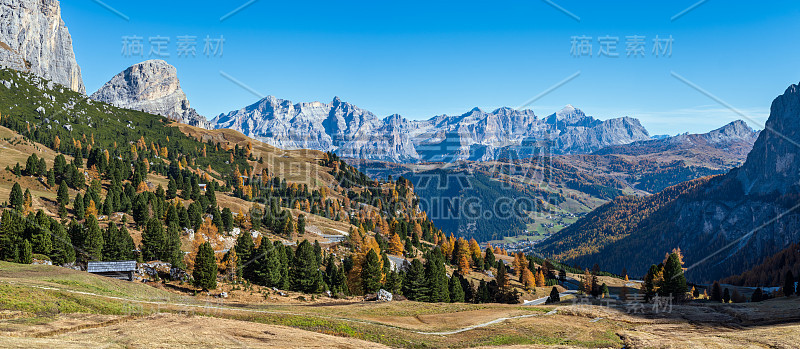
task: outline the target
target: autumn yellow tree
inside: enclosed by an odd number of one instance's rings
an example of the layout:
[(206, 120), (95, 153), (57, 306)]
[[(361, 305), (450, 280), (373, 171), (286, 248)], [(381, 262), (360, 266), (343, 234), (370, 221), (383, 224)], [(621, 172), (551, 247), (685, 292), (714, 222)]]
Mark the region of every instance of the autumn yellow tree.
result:
[(390, 242), (389, 246), (390, 254), (392, 254), (402, 256), (404, 251), (404, 245), (401, 238), (400, 237), (397, 233), (393, 233), (390, 238)]
[(535, 280), (536, 282), (536, 287), (544, 287), (546, 283), (545, 275), (541, 269), (540, 268), (536, 274)]
[(90, 215), (97, 216), (98, 211), (95, 204), (94, 200), (90, 200), (89, 204), (88, 205), (85, 209), (85, 217), (87, 217)]
[(470, 262), (466, 254), (467, 253), (461, 253), (458, 259), (458, 273), (463, 276), (465, 276), (471, 271)]
[(527, 290), (531, 290), (535, 288), (536, 286), (536, 281), (534, 275), (527, 267), (522, 270), (521, 282), (523, 285)]
[(481, 250), (479, 245), (477, 241), (473, 238), (469, 240), (469, 245), (470, 255), (473, 256), (480, 256), (481, 254)]
[(61, 141), (59, 137), (57, 136), (55, 136), (53, 144), (53, 149), (57, 151), (60, 150)]

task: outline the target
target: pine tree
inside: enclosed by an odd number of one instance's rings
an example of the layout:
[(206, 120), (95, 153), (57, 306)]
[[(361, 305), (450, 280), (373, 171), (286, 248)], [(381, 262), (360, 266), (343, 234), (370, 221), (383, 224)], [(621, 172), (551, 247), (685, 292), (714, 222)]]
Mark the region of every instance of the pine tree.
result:
[(85, 211), (83, 199), (80, 193), (77, 193), (73, 204), (74, 214), (77, 219), (81, 219), (85, 217)]
[(362, 292), (365, 294), (377, 292), (380, 289), (382, 276), (381, 263), (377, 254), (374, 249), (370, 249), (366, 255), (361, 270), (361, 278)]
[(457, 275), (452, 275), (449, 281), (450, 302), (455, 303), (463, 303), (465, 299), (465, 294), (462, 288), (461, 281)]
[(52, 250), (50, 255), (49, 255), (54, 265), (61, 265), (73, 262), (75, 261), (75, 251), (70, 238), (65, 229), (64, 226), (56, 222), (51, 222), (51, 228)]
[(719, 282), (715, 281), (712, 285), (711, 293), (710, 297), (712, 301), (721, 302), (723, 299), (722, 291)]
[(600, 288), (600, 295), (604, 297), (607, 297), (610, 293), (608, 286), (604, 283), (603, 283)]
[(57, 200), (59, 207), (59, 216), (63, 218), (67, 216), (67, 211), (66, 207), (69, 203), (69, 195), (67, 186), (66, 181), (62, 180), (59, 185), (57, 193)]
[(429, 297), (429, 302), (441, 302), (446, 303), (450, 301), (448, 285), (448, 280), (444, 263), (445, 257), (441, 249), (436, 247), (428, 256), (425, 266), (425, 277), (428, 283)]
[(159, 260), (164, 257), (163, 248), (165, 245), (165, 239), (164, 230), (160, 220), (151, 217), (147, 222), (143, 234), (142, 232), (141, 251), (143, 260), (148, 261)]
[(553, 287), (547, 300), (546, 303), (555, 303), (560, 302), (560, 294), (557, 288), (555, 287)]
[(181, 249), (181, 232), (177, 222), (173, 222), (167, 226), (165, 237), (165, 244), (163, 248), (164, 252), (164, 258), (174, 267), (183, 268), (183, 253)]
[(38, 211), (33, 219), (28, 218), (27, 234), (32, 245), (33, 252), (38, 254), (49, 255), (52, 248), (52, 241), (50, 227), (50, 218), (46, 216), (43, 210), (38, 210)]
[[(252, 257), (253, 252), (255, 249), (255, 245), (253, 240), (251, 234), (247, 233), (240, 233), (236, 241), (235, 247), (234, 247), (239, 258), (240, 264), (249, 263)], [(264, 242), (261, 243), (264, 244)]]
[(684, 298), (687, 291), (687, 283), (683, 271), (680, 258), (677, 252), (674, 252), (669, 255), (665, 264), (664, 263), (663, 278), (663, 285), (659, 290), (659, 295), (666, 297), (672, 297), (676, 300), (681, 300)]
[(298, 235), (302, 235), (305, 234), (306, 224), (306, 217), (304, 214), (300, 214), (298, 218), (297, 227), (297, 231)]
[(177, 185), (175, 181), (171, 176), (169, 179), (167, 190), (166, 193), (166, 198), (172, 200), (170, 199), (174, 199), (177, 195)]
[(503, 294), (507, 293), (511, 291), (510, 279), (507, 273), (504, 263), (499, 263), (498, 266), (497, 274), (495, 279), (497, 283), (499, 293)]
[(31, 243), (27, 240), (23, 240), (22, 248), (20, 250), (19, 254), (19, 258), (17, 259), (17, 263), (24, 264), (31, 264), (32, 262), (33, 256), (32, 247)]
[(413, 259), (408, 269), (404, 280), (402, 292), (409, 300), (424, 302), (428, 301), (428, 296), (429, 292), (427, 286), (427, 282), (425, 279), (425, 270), (422, 262), (418, 259)]
[(86, 238), (84, 244), (84, 250), (87, 255), (88, 260), (103, 260), (102, 251), (104, 243), (103, 238), (103, 234), (94, 215), (87, 216), (85, 225), (86, 231)]
[(230, 209), (226, 207), (225, 209), (224, 207), (221, 213), (222, 215), (222, 221), (223, 227), (225, 232), (230, 232), (233, 228), (233, 218), (232, 213)]
[(759, 286), (753, 293), (751, 297), (751, 302), (759, 302), (763, 300), (763, 292), (761, 288)]
[(731, 297), (730, 292), (728, 288), (725, 288), (723, 292), (723, 303), (730, 303), (731, 299)]
[(312, 245), (306, 239), (298, 245), (295, 255), (290, 273), (291, 274), (292, 290), (307, 293), (317, 293), (322, 291), (323, 284), (321, 275), (315, 254), (314, 254)]
[(795, 293), (795, 281), (794, 276), (791, 270), (787, 270), (787, 271), (784, 278), (784, 282), (783, 293), (785, 297), (789, 297)]
[(387, 291), (393, 294), (400, 294), (402, 286), (403, 275), (399, 272), (392, 270), (386, 274), (386, 280), (383, 288)]
[(282, 285), (281, 263), (279, 254), (280, 252), (272, 244), (264, 240), (256, 251), (256, 254), (261, 257), (253, 263), (255, 270), (255, 279), (260, 281), (264, 285), (268, 287), (281, 287)]
[(487, 303), (491, 301), (492, 299), (489, 289), (488, 285), (484, 280), (480, 280), (478, 288), (476, 292), (475, 303)]
[(194, 282), (195, 286), (208, 290), (216, 288), (216, 282), (218, 270), (213, 250), (209, 242), (205, 242), (199, 246), (197, 254), (195, 258), (193, 274)]
[(10, 193), (9, 199), (9, 203), (12, 208), (18, 211), (23, 211), (24, 201), (23, 193), (19, 184), (15, 182)]
[(486, 245), (488, 246), (485, 252), (485, 256), (484, 261), (486, 265), (490, 266), (494, 266), (496, 263), (496, 259), (493, 251), (491, 245)]

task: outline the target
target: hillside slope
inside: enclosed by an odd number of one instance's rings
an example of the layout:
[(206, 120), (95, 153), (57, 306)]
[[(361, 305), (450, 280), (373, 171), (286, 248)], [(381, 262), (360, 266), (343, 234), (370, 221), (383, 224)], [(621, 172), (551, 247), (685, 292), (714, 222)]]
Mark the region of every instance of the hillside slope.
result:
[[(691, 280), (703, 282), (741, 273), (761, 262), (763, 258), (774, 254), (800, 240), (800, 216), (795, 205), (800, 194), (797, 184), (800, 175), (798, 159), (800, 134), (800, 92), (797, 85), (792, 85), (773, 102), (766, 130), (760, 134), (744, 165), (722, 176), (710, 178), (690, 190), (670, 195), (668, 203), (650, 211), (634, 206), (629, 213), (641, 217), (634, 221), (617, 222), (597, 218), (601, 213), (586, 218), (542, 246), (542, 251), (547, 255), (564, 257), (569, 262), (587, 265), (598, 263), (616, 272), (626, 267), (632, 275), (643, 275), (649, 262), (661, 260), (665, 253), (677, 247), (683, 251), (688, 268), (687, 275)], [(627, 235), (612, 243), (604, 242), (598, 246), (590, 240), (569, 243), (569, 235), (587, 232), (612, 232), (612, 236)], [(622, 201), (610, 204), (602, 210), (614, 215), (625, 215), (629, 209)], [(647, 200), (657, 200), (661, 196), (657, 195)]]

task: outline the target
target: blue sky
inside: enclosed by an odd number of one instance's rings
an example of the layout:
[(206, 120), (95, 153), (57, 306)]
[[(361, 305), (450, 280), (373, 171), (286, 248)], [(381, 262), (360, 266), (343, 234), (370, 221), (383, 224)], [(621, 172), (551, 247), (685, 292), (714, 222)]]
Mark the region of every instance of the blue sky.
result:
[[(569, 103), (600, 119), (627, 116), (638, 117), (653, 135), (685, 132), (705, 132), (742, 117), (672, 76), (672, 71), (759, 122), (765, 121), (771, 101), (791, 84), (800, 82), (800, 46), (795, 34), (800, 32), (800, 2), (789, 0), (763, 2), (708, 0), (674, 21), (670, 18), (695, 4), (698, 0), (658, 2), (552, 0), (580, 20), (543, 1), (406, 1), (402, 2), (358, 1), (255, 1), (240, 11), (220, 19), (249, 1), (138, 1), (102, 0), (117, 13), (92, 0), (62, 1), (62, 17), (69, 28), (88, 94), (94, 91), (114, 75), (133, 64), (152, 58), (163, 58), (177, 67), (182, 85), (195, 109), (209, 118), (251, 104), (259, 99), (258, 95), (274, 95), (288, 100), (329, 102), (336, 96), (383, 117), (396, 112), (410, 119), (423, 119), (440, 114), (461, 114), (476, 106), (488, 110), (503, 106), (516, 107), (579, 72), (577, 76), (529, 105), (539, 116), (547, 116)], [(144, 55), (127, 57), (121, 50), (124, 36), (143, 37)], [(179, 36), (197, 36), (196, 57), (177, 57)], [(627, 36), (645, 36), (645, 57), (626, 57)], [(571, 52), (573, 36), (591, 37), (593, 55), (576, 57)], [(225, 39), (222, 56), (206, 57), (203, 53), (205, 36)], [(150, 37), (169, 37), (168, 58), (150, 55)], [(673, 37), (672, 57), (654, 56), (652, 39)], [(598, 55), (600, 37), (617, 37), (617, 58)], [(251, 88), (246, 90), (222, 76), (221, 71)]]

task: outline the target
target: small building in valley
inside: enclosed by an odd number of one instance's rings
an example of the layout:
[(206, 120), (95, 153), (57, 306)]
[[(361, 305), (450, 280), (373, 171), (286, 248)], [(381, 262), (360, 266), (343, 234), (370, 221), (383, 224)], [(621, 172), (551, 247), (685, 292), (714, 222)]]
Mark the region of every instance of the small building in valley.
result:
[(106, 262), (94, 261), (89, 261), (87, 267), (87, 272), (103, 276), (129, 281), (133, 281), (133, 275), (137, 266), (136, 261), (110, 261)]

